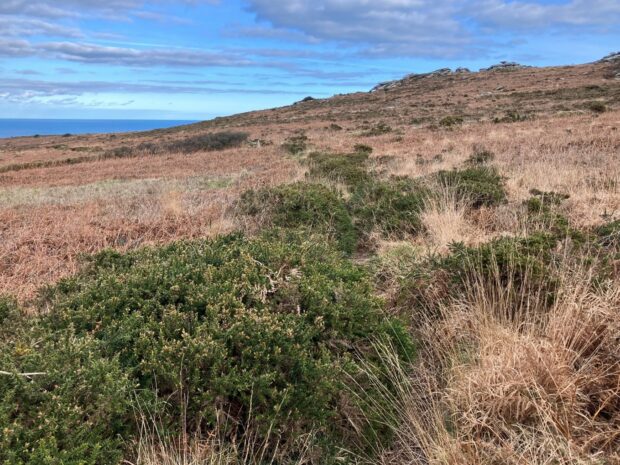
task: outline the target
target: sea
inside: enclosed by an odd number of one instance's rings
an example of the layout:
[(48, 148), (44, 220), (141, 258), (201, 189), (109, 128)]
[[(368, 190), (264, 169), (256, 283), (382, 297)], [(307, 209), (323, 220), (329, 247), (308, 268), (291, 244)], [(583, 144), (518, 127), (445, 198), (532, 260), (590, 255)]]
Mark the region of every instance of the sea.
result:
[(182, 120), (116, 120), (108, 119), (102, 120), (84, 119), (0, 119), (0, 138), (28, 136), (61, 135), (69, 134), (73, 135), (122, 132), (144, 131), (167, 128), (197, 122)]

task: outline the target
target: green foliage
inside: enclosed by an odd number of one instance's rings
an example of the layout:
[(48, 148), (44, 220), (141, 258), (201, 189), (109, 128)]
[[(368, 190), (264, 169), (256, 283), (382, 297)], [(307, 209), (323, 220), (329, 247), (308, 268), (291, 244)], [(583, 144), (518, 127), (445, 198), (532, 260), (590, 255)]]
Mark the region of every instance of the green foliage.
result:
[(385, 236), (396, 237), (403, 237), (409, 234), (417, 234), (421, 232), (422, 226), (420, 215), (424, 207), (425, 198), (429, 195), (428, 190), (415, 181), (409, 178), (394, 177), (387, 180), (374, 180), (359, 186), (350, 199), (350, 208), (354, 216), (358, 228), (362, 234), (368, 234), (376, 229)]
[(357, 237), (351, 217), (341, 196), (336, 191), (320, 184), (297, 183), (258, 190), (250, 190), (243, 193), (238, 203), (241, 213), (256, 217), (261, 215), (268, 226), (274, 226), (284, 228), (297, 228), (301, 227), (327, 234), (333, 240), (337, 243), (340, 249), (349, 254), (355, 250)]
[(439, 122), (439, 126), (445, 128), (450, 129), (460, 125), (463, 124), (464, 120), (461, 116), (457, 116), (452, 115), (442, 118)]
[(223, 132), (196, 135), (164, 144), (165, 151), (170, 152), (193, 153), (201, 151), (216, 151), (238, 147), (244, 143), (248, 137), (248, 133), (240, 132), (225, 131)]
[(366, 167), (370, 152), (364, 150), (360, 150), (353, 154), (336, 154), (317, 152), (311, 154), (308, 158), (309, 170), (308, 175), (311, 179), (326, 180), (344, 183), (349, 186), (357, 186), (369, 182), (371, 177), (367, 171)]
[(607, 223), (597, 228), (595, 232), (599, 238), (600, 242), (604, 247), (608, 247), (618, 249), (620, 252), (620, 220), (616, 220)]
[[(179, 419), (186, 417), (188, 432), (208, 431), (216, 425), (217, 410), (229, 416), (222, 436), (232, 438), (250, 420), (259, 441), (270, 439), (289, 446), (301, 435), (316, 431), (321, 448), (313, 454), (356, 442), (357, 433), (351, 430), (346, 416), (360, 414), (365, 401), (372, 403), (372, 386), (365, 385), (363, 371), (357, 364), (360, 356), (365, 360), (364, 366), (376, 366), (380, 377), (380, 364), (368, 349), (373, 340), (385, 339), (401, 349), (403, 358), (413, 356), (413, 346), (399, 321), (385, 318), (365, 271), (344, 258), (323, 239), (290, 231), (274, 231), (252, 241), (236, 234), (209, 241), (176, 243), (163, 248), (147, 248), (125, 254), (107, 250), (93, 257), (84, 271), (50, 289), (47, 304), (51, 312), (37, 320), (15, 321), (1, 327), (0, 368), (16, 375), (0, 376), (0, 455), (2, 464), (104, 465), (120, 463), (125, 447), (139, 432), (133, 418), (133, 398), (161, 418), (163, 434), (179, 434)], [(354, 377), (360, 397), (343, 401), (344, 384)], [(22, 376), (37, 371), (43, 375)], [(320, 463), (329, 463), (326, 455)]]
[(593, 101), (588, 104), (588, 109), (593, 112), (599, 114), (606, 112), (607, 110), (605, 103), (598, 101)]
[(297, 155), (305, 151), (307, 148), (308, 137), (304, 134), (297, 134), (286, 139), (282, 146), (290, 155)]
[(7, 296), (0, 294), (0, 325), (3, 325), (5, 321), (9, 322), (9, 320), (17, 311), (17, 304), (15, 300), (9, 296)]
[(501, 238), (476, 247), (468, 247), (459, 243), (451, 245), (450, 255), (443, 257), (431, 257), (425, 262), (418, 264), (402, 277), (400, 287), (393, 306), (397, 308), (414, 308), (423, 309), (423, 314), (439, 316), (442, 304), (456, 298), (476, 286), (481, 286), (485, 289), (496, 289), (503, 294), (504, 302), (512, 302), (506, 309), (513, 310), (527, 306), (530, 299), (544, 306), (550, 304), (554, 300), (557, 281), (550, 265), (554, 259), (554, 251), (558, 239), (552, 234), (538, 233), (526, 238)]
[(569, 199), (571, 195), (551, 191), (547, 192), (536, 189), (531, 189), (530, 193), (533, 197), (527, 201), (528, 209), (529, 212), (541, 212), (547, 210), (551, 207), (560, 205), (565, 200)]
[[(3, 311), (5, 316), (0, 329), (0, 369), (6, 374), (0, 374), (0, 461), (3, 465), (110, 465), (119, 463), (122, 457), (122, 434), (127, 433), (127, 425), (131, 424), (129, 403), (133, 387), (115, 357), (104, 358), (100, 356), (101, 343), (87, 334), (77, 337), (71, 328), (55, 334), (34, 317), (22, 318), (18, 308), (14, 305), (10, 312)], [(10, 301), (5, 300), (0, 305), (6, 310)]]
[(569, 221), (564, 215), (559, 212), (559, 208), (564, 201), (570, 197), (569, 195), (555, 192), (546, 192), (535, 189), (530, 190), (532, 197), (524, 202), (528, 215), (528, 221), (530, 225), (553, 235), (559, 239), (564, 239), (569, 237), (579, 244), (584, 243), (587, 239), (585, 234), (570, 227)]
[(477, 166), (459, 170), (445, 171), (441, 171), (436, 174), (436, 179), (443, 185), (453, 186), (459, 195), (471, 202), (472, 205), (475, 209), (483, 206), (492, 206), (500, 204), (506, 201), (506, 194), (501, 176), (497, 172), (493, 167)]

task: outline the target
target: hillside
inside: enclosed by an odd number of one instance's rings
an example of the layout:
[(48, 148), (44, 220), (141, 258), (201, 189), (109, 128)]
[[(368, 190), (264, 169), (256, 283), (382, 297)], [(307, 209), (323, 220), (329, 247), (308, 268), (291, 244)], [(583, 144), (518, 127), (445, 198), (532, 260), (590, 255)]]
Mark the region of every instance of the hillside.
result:
[[(76, 270), (75, 255), (109, 246), (121, 247), (205, 235), (211, 229), (230, 228), (230, 219), (225, 213), (233, 197), (248, 187), (285, 182), (300, 176), (298, 162), (285, 154), (280, 146), (302, 131), (307, 138), (307, 150), (347, 152), (357, 143), (373, 146), (373, 159), (391, 158), (388, 169), (395, 174), (417, 175), (456, 166), (469, 156), (474, 146), (484, 146), (496, 154), (500, 169), (510, 180), (513, 200), (523, 200), (531, 189), (575, 191), (573, 212), (579, 222), (590, 225), (600, 220), (600, 215), (618, 210), (617, 199), (597, 195), (585, 183), (593, 177), (617, 178), (618, 104), (620, 97), (619, 63), (615, 62), (588, 65), (430, 76), (408, 80), (388, 91), (337, 96), (272, 110), (243, 114), (170, 130), (131, 134), (6, 139), (0, 143), (0, 170), (3, 235), (0, 258), (4, 266), (0, 288), (27, 297), (42, 284)], [(193, 135), (222, 130), (246, 131), (253, 143), (229, 151), (186, 154), (167, 153), (156, 156), (140, 155), (140, 149), (126, 159), (120, 152), (146, 143), (179, 140)], [(456, 127), (445, 127), (440, 124), (445, 117), (458, 117)], [(600, 115), (589, 108), (596, 101), (609, 109)], [(118, 149), (121, 156), (104, 157)], [(571, 179), (562, 179), (557, 167)]]
[(503, 65), (478, 72), (442, 70), (379, 85), (369, 92), (306, 100), (284, 108), (247, 113), (176, 128), (141, 133), (31, 137), (0, 140), (0, 446), (0, 463), (101, 464), (133, 463), (137, 465), (345, 463), (478, 464), (620, 464), (620, 83), (620, 56), (590, 64), (542, 68)]

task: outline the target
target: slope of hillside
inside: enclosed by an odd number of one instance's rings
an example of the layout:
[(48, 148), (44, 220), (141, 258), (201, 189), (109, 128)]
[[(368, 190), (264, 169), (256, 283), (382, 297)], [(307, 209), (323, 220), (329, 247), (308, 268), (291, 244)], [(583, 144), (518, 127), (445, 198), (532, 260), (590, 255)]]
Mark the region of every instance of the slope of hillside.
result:
[(141, 133), (7, 139), (0, 141), (0, 436), (0, 463), (132, 464), (318, 464), (343, 463), (482, 464), (616, 464), (620, 457), (620, 62), (612, 56), (595, 64), (544, 68), (502, 66), (475, 73), (459, 70), (409, 76), (367, 92), (304, 101), (284, 108), (242, 114), (178, 128)]
[[(0, 289), (28, 298), (39, 285), (76, 270), (76, 255), (108, 246), (125, 248), (142, 243), (165, 242), (175, 238), (204, 236), (211, 230), (229, 230), (232, 220), (226, 211), (235, 195), (251, 186), (280, 183), (300, 176), (300, 165), (283, 151), (282, 144), (302, 131), (307, 139), (306, 150), (347, 152), (357, 143), (372, 145), (375, 159), (391, 158), (387, 169), (396, 174), (416, 175), (456, 166), (477, 146), (484, 146), (496, 154), (502, 171), (508, 178), (515, 201), (523, 198), (532, 187), (544, 190), (575, 190), (577, 220), (588, 223), (599, 221), (601, 213), (613, 213), (618, 207), (613, 197), (597, 193), (595, 184), (612, 182), (619, 175), (614, 157), (618, 150), (617, 109), (620, 93), (617, 62), (578, 66), (431, 76), (407, 80), (388, 92), (361, 93), (305, 102), (285, 108), (244, 114), (175, 129), (131, 134), (8, 139), (0, 144), (0, 186), (2, 237)], [(216, 152), (175, 153), (174, 147), (153, 157), (142, 147), (151, 142), (164, 143), (203, 133), (224, 130), (248, 131), (250, 143), (236, 149)], [(598, 107), (609, 110), (597, 114)]]

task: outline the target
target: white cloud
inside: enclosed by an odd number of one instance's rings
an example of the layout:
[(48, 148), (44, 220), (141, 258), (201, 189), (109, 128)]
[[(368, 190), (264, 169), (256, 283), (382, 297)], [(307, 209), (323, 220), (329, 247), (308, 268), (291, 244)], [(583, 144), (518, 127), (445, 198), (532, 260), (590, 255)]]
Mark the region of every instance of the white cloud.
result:
[(319, 40), (332, 40), (363, 49), (364, 53), (370, 55), (407, 55), (441, 57), (479, 55), (492, 48), (498, 35), (518, 37), (525, 31), (579, 33), (590, 30), (613, 32), (620, 28), (620, 0), (570, 0), (563, 3), (545, 3), (538, 1), (480, 0), (313, 0), (246, 0), (246, 8), (255, 14), (259, 21), (266, 22), (277, 29), (295, 31)]

